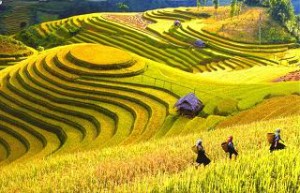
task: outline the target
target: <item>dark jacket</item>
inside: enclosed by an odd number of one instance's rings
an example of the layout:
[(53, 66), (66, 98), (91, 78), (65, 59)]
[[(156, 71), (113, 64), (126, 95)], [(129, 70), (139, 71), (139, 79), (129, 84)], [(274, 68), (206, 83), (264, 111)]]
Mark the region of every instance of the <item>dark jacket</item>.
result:
[(198, 155), (196, 161), (197, 163), (207, 165), (211, 162), (209, 158), (206, 156), (205, 151), (202, 145), (198, 145), (197, 147), (198, 151)]

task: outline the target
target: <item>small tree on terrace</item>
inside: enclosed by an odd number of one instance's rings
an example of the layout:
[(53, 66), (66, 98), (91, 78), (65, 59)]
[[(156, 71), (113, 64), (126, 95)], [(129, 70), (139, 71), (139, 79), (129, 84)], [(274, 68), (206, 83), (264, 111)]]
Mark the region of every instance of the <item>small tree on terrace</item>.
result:
[(296, 16), (296, 24), (298, 29), (300, 29), (300, 15)]
[(198, 9), (199, 11), (199, 9), (201, 5), (201, 4), (200, 0), (197, 0), (196, 3)]
[(237, 0), (232, 0), (231, 3), (231, 12), (230, 13), (231, 17), (235, 16), (237, 11)]
[(252, 6), (254, 5), (258, 5), (263, 1), (261, 0), (245, 0), (245, 3), (249, 5), (253, 5)]
[(120, 2), (116, 4), (119, 10), (123, 11), (121, 12), (126, 12), (129, 8), (129, 6), (123, 2)]
[(219, 0), (213, 0), (214, 7), (217, 13), (217, 10), (219, 6)]
[(238, 15), (240, 15), (242, 10), (242, 5), (243, 7), (244, 0), (237, 0), (237, 9)]

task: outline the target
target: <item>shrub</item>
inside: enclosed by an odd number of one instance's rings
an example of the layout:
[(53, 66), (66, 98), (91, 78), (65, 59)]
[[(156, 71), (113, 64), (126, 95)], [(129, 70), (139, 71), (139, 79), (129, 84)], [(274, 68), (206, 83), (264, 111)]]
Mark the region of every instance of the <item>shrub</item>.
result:
[(233, 99), (228, 99), (221, 101), (218, 103), (216, 108), (215, 109), (215, 114), (226, 116), (232, 114), (238, 110), (237, 107), (238, 101)]
[(36, 29), (35, 31), (36, 26), (32, 26), (24, 30), (23, 30), (18, 34), (17, 34), (16, 38), (20, 40), (26, 44), (31, 47), (37, 48), (40, 46), (47, 48), (49, 48), (57, 46), (62, 45), (64, 41), (64, 39), (56, 35), (54, 34), (56, 33), (51, 33), (44, 37), (41, 37), (38, 33), (37, 35)]
[(262, 36), (266, 42), (277, 43), (290, 42), (294, 42), (295, 40), (295, 38), (290, 35), (284, 28), (271, 27), (267, 27), (269, 28), (262, 29)]
[(81, 27), (70, 26), (68, 29), (69, 34), (72, 36), (74, 36), (78, 34), (82, 29)]
[(38, 45), (37, 50), (40, 52), (44, 51), (44, 47), (40, 46), (39, 47)]

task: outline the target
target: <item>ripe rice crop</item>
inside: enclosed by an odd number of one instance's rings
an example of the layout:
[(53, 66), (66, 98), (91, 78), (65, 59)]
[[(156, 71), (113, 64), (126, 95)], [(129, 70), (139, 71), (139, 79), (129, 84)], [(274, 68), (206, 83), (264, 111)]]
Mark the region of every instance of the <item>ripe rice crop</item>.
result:
[[(299, 192), (300, 158), (298, 154), (300, 128), (300, 116), (294, 116), (265, 121), (207, 132), (201, 132), (191, 135), (171, 137), (137, 144), (76, 153), (57, 156), (51, 156), (43, 160), (38, 160), (27, 163), (16, 163), (2, 168), (0, 176), (0, 192), (7, 192), (88, 192), (218, 192), (222, 191), (229, 192), (275, 192)], [(209, 157), (213, 162), (205, 168), (201, 167), (196, 170), (192, 164), (195, 154), (191, 151), (191, 147), (198, 138), (203, 138), (204, 147)], [(269, 146), (266, 137), (266, 133), (271, 132), (279, 126), (282, 130), (282, 136), (288, 148), (282, 151), (271, 154), (267, 151)], [(227, 138), (229, 134), (234, 136), (234, 141), (240, 155), (236, 160), (228, 160), (220, 145)]]

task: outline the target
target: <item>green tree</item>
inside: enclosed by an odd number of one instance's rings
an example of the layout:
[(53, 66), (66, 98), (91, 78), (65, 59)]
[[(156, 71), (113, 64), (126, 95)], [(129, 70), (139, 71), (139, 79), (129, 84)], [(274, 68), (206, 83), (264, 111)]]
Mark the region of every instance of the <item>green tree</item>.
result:
[(230, 13), (231, 17), (235, 16), (237, 11), (237, 0), (232, 0), (231, 3), (231, 9)]
[(298, 29), (300, 29), (300, 15), (296, 16), (296, 24)]
[(245, 3), (249, 5), (258, 5), (263, 1), (261, 0), (245, 0)]
[(201, 5), (201, 4), (200, 0), (197, 0), (196, 3), (198, 9), (199, 11), (199, 9)]
[(255, 6), (259, 5), (268, 7), (269, 5), (269, 0), (245, 0), (244, 3), (248, 5)]
[(216, 11), (217, 11), (217, 10), (219, 6), (219, 0), (213, 0), (214, 7)]
[(295, 19), (294, 9), (292, 4), (290, 0), (270, 0), (270, 6), (269, 10), (270, 14), (275, 20), (279, 20), (281, 23), (285, 25), (288, 21), (294, 21)]
[(244, 2), (244, 0), (237, 0), (237, 14), (240, 15), (242, 11), (242, 7)]
[(129, 7), (128, 5), (123, 2), (120, 2), (116, 4), (119, 10), (123, 12), (124, 12), (128, 11)]

